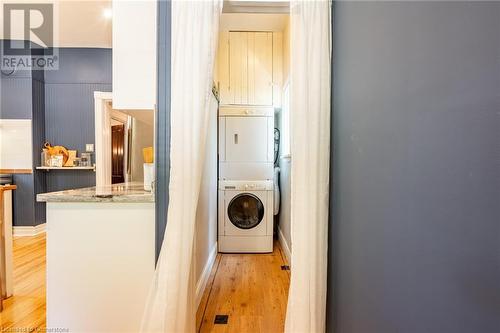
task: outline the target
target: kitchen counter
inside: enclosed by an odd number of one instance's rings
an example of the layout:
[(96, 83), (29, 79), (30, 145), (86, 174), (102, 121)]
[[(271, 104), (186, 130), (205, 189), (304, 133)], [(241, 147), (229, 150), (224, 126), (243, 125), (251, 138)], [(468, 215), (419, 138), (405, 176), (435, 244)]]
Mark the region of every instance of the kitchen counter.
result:
[(154, 193), (146, 191), (144, 189), (143, 183), (135, 182), (127, 183), (115, 184), (107, 186), (93, 187), (60, 191), (40, 194), (37, 195), (37, 202), (82, 202), (125, 203), (142, 203), (155, 202)]
[(36, 195), (38, 201), (46, 202), (46, 231), (47, 235), (46, 254), (47, 262), (46, 271), (47, 327), (64, 327), (73, 333), (100, 332), (139, 332), (141, 320), (148, 293), (155, 269), (155, 206), (153, 193), (145, 191), (142, 183), (125, 183), (106, 186), (69, 190)]

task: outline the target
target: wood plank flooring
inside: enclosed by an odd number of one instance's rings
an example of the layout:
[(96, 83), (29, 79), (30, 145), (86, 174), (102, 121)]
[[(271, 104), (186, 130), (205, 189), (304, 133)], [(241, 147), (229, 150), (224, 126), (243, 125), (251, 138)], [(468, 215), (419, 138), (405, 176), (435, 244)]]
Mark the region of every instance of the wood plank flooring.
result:
[(18, 332), (43, 331), (46, 324), (46, 287), (45, 283), (46, 265), (45, 234), (32, 237), (18, 237), (14, 239), (13, 249), (14, 277), (14, 295), (4, 301), (4, 311), (0, 313), (0, 332), (7, 331)]
[[(281, 266), (286, 264), (279, 243), (275, 242), (274, 252), (270, 254), (219, 254), (197, 313), (197, 327), (199, 332), (237, 332), (242, 333), (246, 332), (253, 333), (264, 332), (275, 333), (284, 331), (284, 324), (290, 279), (290, 271), (282, 270)], [(229, 315), (227, 324), (214, 324), (215, 315)]]
[[(214, 265), (197, 314), (197, 327), (199, 332), (231, 332), (248, 333), (268, 332), (272, 333), (283, 332), (290, 278), (290, 271), (281, 270), (281, 266), (287, 264), (277, 241), (274, 252), (270, 254), (219, 254)], [(20, 237), (14, 239), (14, 295), (4, 301), (4, 310), (0, 315), (0, 331), (21, 330), (43, 331), (46, 324), (45, 273), (46, 267), (45, 234), (34, 237)], [(229, 315), (227, 324), (214, 324), (215, 314)]]

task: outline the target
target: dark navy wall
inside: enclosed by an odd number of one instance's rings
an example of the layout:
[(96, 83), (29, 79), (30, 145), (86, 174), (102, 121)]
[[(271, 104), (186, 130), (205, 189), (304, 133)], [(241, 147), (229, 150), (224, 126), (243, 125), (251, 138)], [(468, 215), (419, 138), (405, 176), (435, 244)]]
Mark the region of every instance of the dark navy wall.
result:
[[(44, 123), (44, 71), (23, 71), (19, 70), (9, 75), (2, 73), (0, 75), (0, 92), (1, 96), (0, 105), (0, 117), (3, 119), (32, 119), (32, 131), (33, 147), (39, 146), (44, 139), (45, 134)], [(15, 226), (32, 226), (45, 222), (45, 203), (35, 203), (35, 195), (46, 191), (45, 173), (34, 169), (39, 163), (40, 155), (34, 148), (33, 155), (33, 168), (34, 170), (32, 174), (17, 174), (13, 176), (13, 181), (19, 188), (13, 192), (13, 222)], [(2, 40), (0, 45), (2, 48), (6, 41)]]
[(2, 119), (32, 119), (32, 102), (31, 98), (32, 84), (31, 74), (24, 72), (22, 75), (18, 73), (8, 76), (1, 74), (1, 97), (0, 104), (1, 102), (0, 110)]
[[(43, 71), (33, 71), (32, 90), (32, 117), (33, 161), (34, 165), (33, 169), (34, 195), (47, 192), (46, 179), (46, 172), (41, 170), (36, 170), (36, 166), (41, 165), (41, 158), (40, 149), (36, 149), (36, 147), (42, 147), (45, 141), (45, 96), (44, 73)], [(46, 203), (34, 202), (34, 225), (43, 224), (46, 220)]]
[(335, 60), (334, 67), (333, 175), (334, 179), (332, 212), (329, 296), (334, 298), (328, 310), (330, 333), (382, 333), (393, 332), (416, 333), (489, 333), (500, 332), (500, 6), (499, 2), (342, 2), (336, 2), (334, 25)]
[[(62, 145), (70, 149), (76, 149), (79, 153), (85, 150), (85, 143), (95, 143), (94, 118), (94, 91), (111, 91), (112, 71), (112, 49), (82, 48), (59, 48), (59, 71), (47, 71), (45, 77), (45, 128), (46, 140), (55, 145)], [(91, 186), (95, 185), (95, 172), (83, 171), (48, 172), (47, 176), (47, 191), (56, 191), (66, 189)]]
[(14, 175), (14, 181), (19, 187), (14, 193), (14, 226), (31, 226), (45, 222), (45, 203), (36, 203), (35, 198), (37, 193), (95, 185), (95, 173), (88, 171), (52, 171), (48, 173), (34, 169), (40, 164), (40, 154), (43, 143), (47, 140), (52, 143), (83, 151), (86, 143), (94, 143), (94, 91), (111, 91), (111, 49), (76, 48), (60, 48), (59, 53), (59, 71), (18, 71), (11, 75), (1, 74), (0, 89), (1, 96), (0, 105), (0, 117), (4, 119), (32, 119), (33, 137), (33, 175)]

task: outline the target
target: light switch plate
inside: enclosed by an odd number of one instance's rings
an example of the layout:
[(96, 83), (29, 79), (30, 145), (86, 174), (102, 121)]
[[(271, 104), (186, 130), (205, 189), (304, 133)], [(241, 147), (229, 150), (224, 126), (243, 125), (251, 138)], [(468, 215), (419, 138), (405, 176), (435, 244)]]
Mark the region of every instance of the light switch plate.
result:
[(86, 144), (86, 152), (94, 152), (94, 144)]

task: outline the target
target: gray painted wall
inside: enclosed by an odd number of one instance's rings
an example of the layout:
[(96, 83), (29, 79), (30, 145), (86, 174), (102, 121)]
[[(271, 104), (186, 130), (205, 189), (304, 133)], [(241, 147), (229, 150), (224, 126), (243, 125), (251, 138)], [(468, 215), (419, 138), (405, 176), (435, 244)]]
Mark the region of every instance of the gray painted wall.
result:
[(333, 197), (329, 270), (329, 332), (350, 333), (423, 332), (449, 333), (500, 332), (500, 34), (500, 2), (439, 2), (337, 2), (335, 10), (334, 115), (333, 119), (334, 171)]
[(158, 0), (157, 5), (158, 16), (157, 18), (158, 26), (157, 51), (158, 55), (157, 74), (157, 109), (155, 122), (156, 126), (156, 136), (155, 163), (156, 177), (155, 200), (155, 230), (156, 238), (155, 247), (157, 260), (162, 246), (167, 220), (167, 214), (169, 198), (169, 181), (170, 159), (170, 117), (171, 85), (171, 75), (170, 71), (171, 63), (171, 1), (162, 1)]
[[(45, 128), (46, 140), (55, 145), (62, 145), (70, 149), (77, 149), (79, 153), (85, 150), (85, 143), (95, 143), (94, 108), (94, 91), (111, 91), (112, 72), (112, 49), (86, 48), (59, 48), (59, 71), (47, 71), (45, 77)], [(47, 173), (47, 192), (56, 191), (65, 189), (86, 187), (95, 185), (95, 173), (84, 170), (79, 171), (51, 172)]]

